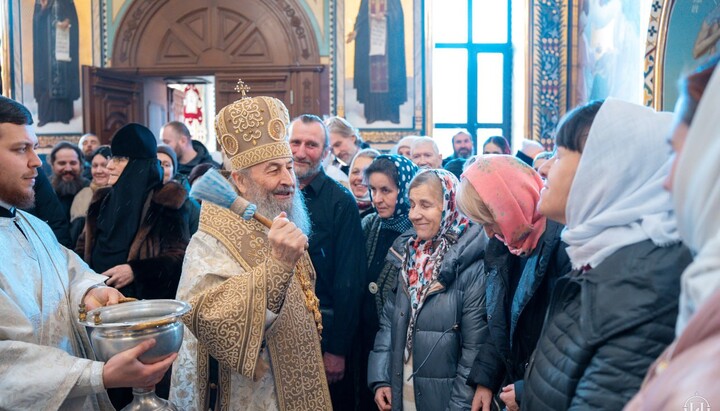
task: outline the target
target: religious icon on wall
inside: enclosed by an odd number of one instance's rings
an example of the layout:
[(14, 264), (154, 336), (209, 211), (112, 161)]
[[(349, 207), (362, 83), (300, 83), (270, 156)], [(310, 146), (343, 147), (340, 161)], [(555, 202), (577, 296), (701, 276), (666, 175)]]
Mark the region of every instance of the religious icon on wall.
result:
[(420, 47), (421, 30), (415, 31), (415, 24), (422, 28), (422, 13), (416, 13), (415, 0), (347, 0), (341, 3), (340, 14), (342, 21), (337, 39), (337, 114), (343, 116), (356, 127), (366, 130), (412, 129), (416, 128), (415, 116), (424, 109), (422, 82), (422, 62), (414, 60)]
[(672, 110), (678, 97), (677, 82), (681, 76), (693, 70), (719, 51), (720, 37), (720, 3), (716, 0), (664, 0), (661, 7), (653, 10), (650, 26), (650, 31), (654, 30), (657, 34), (648, 37), (648, 51), (646, 55), (647, 76), (646, 81), (646, 103), (653, 105), (656, 109)]
[(368, 125), (378, 121), (389, 121), (394, 124), (400, 124), (400, 106), (407, 101), (407, 76), (405, 59), (404, 20), (402, 5), (399, 0), (362, 0), (353, 29), (348, 35), (348, 42), (355, 41), (353, 86), (356, 91), (356, 98), (363, 106), (363, 113)]
[(37, 103), (37, 125), (41, 127), (48, 123), (57, 122), (69, 124), (74, 115), (73, 104), (80, 96), (79, 55), (79, 39), (78, 16), (72, 0), (40, 0), (35, 3), (33, 18), (33, 52), (34, 96)]
[(647, 27), (650, 11), (647, 2), (616, 0), (581, 0), (578, 4), (578, 20), (577, 53), (578, 65), (573, 97), (572, 106), (594, 100), (616, 97), (627, 101), (642, 102), (643, 82), (643, 53), (645, 46)]
[(31, 112), (39, 135), (77, 135), (83, 133), (81, 76), (80, 67), (84, 65), (92, 65), (92, 0), (37, 0), (18, 2), (19, 10), (11, 18), (21, 20), (12, 22), (17, 29), (13, 40), (15, 49), (20, 51), (21, 69), (13, 72), (16, 88), (14, 97), (27, 106)]
[(183, 106), (183, 113), (182, 120), (189, 130), (194, 139), (199, 141), (206, 145), (208, 144), (207, 137), (207, 131), (203, 116), (203, 101), (202, 96), (205, 91), (205, 85), (188, 84), (184, 87)]

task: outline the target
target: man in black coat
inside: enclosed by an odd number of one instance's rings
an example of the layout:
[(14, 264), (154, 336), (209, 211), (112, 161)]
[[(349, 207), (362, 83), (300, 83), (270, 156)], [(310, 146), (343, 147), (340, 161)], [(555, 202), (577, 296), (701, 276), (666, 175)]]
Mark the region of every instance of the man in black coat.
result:
[(354, 410), (354, 392), (360, 388), (357, 384), (365, 384), (365, 376), (356, 379), (348, 360), (352, 351), (359, 321), (359, 310), (367, 265), (366, 260), (365, 242), (357, 205), (352, 194), (345, 188), (324, 173), (320, 162), (330, 151), (328, 131), (320, 118), (313, 115), (302, 115), (290, 124), (289, 140), (295, 164), (295, 170), (310, 216), (312, 227), (308, 250), (317, 275), (315, 292), (320, 301), (323, 328), (322, 343), (323, 358), (334, 410)]

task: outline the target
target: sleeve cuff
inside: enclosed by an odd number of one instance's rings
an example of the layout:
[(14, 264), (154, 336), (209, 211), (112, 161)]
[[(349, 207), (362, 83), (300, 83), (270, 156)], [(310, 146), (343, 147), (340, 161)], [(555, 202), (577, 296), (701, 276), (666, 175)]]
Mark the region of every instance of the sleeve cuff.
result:
[(90, 361), (89, 367), (85, 365), (69, 396), (72, 397), (79, 397), (102, 393), (105, 389), (103, 382), (103, 372), (104, 362)]

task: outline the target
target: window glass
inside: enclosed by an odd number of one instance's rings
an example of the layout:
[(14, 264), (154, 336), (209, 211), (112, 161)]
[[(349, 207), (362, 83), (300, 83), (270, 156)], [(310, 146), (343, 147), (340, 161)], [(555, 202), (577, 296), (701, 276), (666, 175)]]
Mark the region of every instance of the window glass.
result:
[(433, 61), (432, 88), (433, 110), (433, 121), (437, 123), (467, 123), (467, 118), (468, 93), (467, 72), (468, 58), (466, 49), (441, 49), (434, 49)]

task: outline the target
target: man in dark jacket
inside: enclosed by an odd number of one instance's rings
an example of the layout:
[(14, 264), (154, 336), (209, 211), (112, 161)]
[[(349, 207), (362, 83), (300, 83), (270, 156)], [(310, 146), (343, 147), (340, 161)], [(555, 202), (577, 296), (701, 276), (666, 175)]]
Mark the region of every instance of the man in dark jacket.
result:
[(35, 195), (35, 204), (30, 208), (23, 209), (44, 221), (49, 225), (60, 244), (71, 249), (75, 247), (75, 243), (70, 234), (70, 225), (59, 200), (56, 195), (48, 178), (40, 166), (34, 187)]
[(330, 150), (328, 131), (320, 118), (312, 115), (302, 115), (290, 124), (289, 140), (299, 184), (306, 201), (312, 225), (308, 251), (317, 275), (315, 292), (319, 300), (323, 327), (322, 346), (323, 358), (334, 410), (354, 410), (354, 370), (348, 369), (347, 365), (356, 335), (359, 321), (359, 312), (367, 265), (364, 239), (357, 205), (353, 196), (348, 190), (327, 176), (323, 170), (321, 162)]
[(195, 166), (204, 163), (210, 163), (216, 168), (220, 168), (219, 164), (213, 160), (207, 149), (201, 142), (192, 139), (189, 129), (182, 122), (176, 121), (171, 121), (163, 126), (161, 133), (162, 142), (172, 148), (176, 154), (178, 162), (177, 173), (187, 177)]

